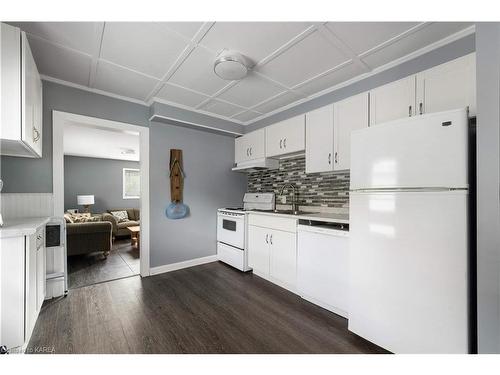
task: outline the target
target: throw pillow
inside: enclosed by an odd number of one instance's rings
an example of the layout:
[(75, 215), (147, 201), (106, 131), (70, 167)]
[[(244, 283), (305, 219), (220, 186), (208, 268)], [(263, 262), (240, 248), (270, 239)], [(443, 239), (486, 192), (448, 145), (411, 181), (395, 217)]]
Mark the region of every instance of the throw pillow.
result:
[(73, 218), (72, 220), (72, 215), (68, 213), (66, 213), (65, 215), (64, 213), (64, 218), (67, 224), (68, 223), (74, 223)]
[(95, 222), (96, 222), (100, 221), (100, 217), (96, 216), (97, 217), (94, 217), (83, 215), (79, 215), (81, 216), (72, 217), (73, 222), (76, 223)]
[(124, 222), (129, 220), (127, 211), (112, 211), (111, 214), (116, 218), (119, 223)]

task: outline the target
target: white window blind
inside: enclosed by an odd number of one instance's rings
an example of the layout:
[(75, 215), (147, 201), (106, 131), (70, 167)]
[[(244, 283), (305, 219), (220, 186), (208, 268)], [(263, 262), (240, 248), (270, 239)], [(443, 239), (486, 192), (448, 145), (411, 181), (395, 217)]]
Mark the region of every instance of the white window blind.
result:
[(123, 168), (123, 199), (138, 199), (140, 196), (140, 169), (135, 169)]

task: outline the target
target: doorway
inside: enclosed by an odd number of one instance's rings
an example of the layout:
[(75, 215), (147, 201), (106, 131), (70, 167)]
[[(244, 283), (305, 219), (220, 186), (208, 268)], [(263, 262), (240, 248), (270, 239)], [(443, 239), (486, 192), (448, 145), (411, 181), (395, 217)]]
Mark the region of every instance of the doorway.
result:
[[(149, 129), (146, 127), (57, 111), (53, 111), (53, 174), (54, 216), (63, 217), (76, 210), (78, 215), (72, 215), (70, 219), (77, 218), (77, 223), (69, 223), (67, 217), (67, 245), (69, 277), (69, 289), (138, 274), (144, 277), (150, 275), (149, 257)], [(85, 133), (102, 132), (97, 138), (101, 141), (108, 135), (125, 140), (137, 137), (138, 161), (134, 161), (114, 160), (127, 158), (107, 154), (100, 160), (93, 155), (86, 155), (90, 150), (104, 149), (94, 142), (85, 142), (83, 135)], [(65, 133), (69, 134), (69, 129), (84, 132), (75, 136), (77, 147), (72, 152), (68, 152), (68, 137), (65, 144)], [(131, 154), (134, 148), (126, 144), (121, 146), (123, 155)], [(112, 177), (102, 168), (104, 164), (114, 164)], [(90, 236), (80, 241), (78, 235), (86, 230), (91, 231)], [(119, 186), (119, 192), (107, 194), (112, 185)], [(86, 171), (83, 176), (76, 177), (79, 171)], [(88, 245), (89, 238), (93, 241), (90, 249)], [(95, 167), (89, 168), (89, 159)], [(80, 222), (86, 222), (75, 230)], [(70, 190), (68, 185), (70, 180), (72, 185)], [(110, 202), (119, 196), (119, 200)], [(111, 245), (105, 245), (109, 239)], [(111, 238), (108, 236), (111, 227)], [(119, 171), (119, 179), (115, 174)]]

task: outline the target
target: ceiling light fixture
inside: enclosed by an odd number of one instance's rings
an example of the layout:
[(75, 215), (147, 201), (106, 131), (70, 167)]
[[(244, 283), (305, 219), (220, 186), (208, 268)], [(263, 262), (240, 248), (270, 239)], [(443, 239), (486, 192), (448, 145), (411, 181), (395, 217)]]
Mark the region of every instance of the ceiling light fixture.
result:
[(239, 80), (243, 78), (248, 74), (249, 68), (249, 62), (247, 58), (239, 52), (232, 50), (223, 50), (217, 57), (214, 63), (214, 71), (216, 75), (225, 80)]

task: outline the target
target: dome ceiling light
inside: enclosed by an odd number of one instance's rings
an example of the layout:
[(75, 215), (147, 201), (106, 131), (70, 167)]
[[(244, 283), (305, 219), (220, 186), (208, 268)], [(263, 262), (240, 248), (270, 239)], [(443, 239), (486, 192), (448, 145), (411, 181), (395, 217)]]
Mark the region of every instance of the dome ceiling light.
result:
[(249, 62), (247, 58), (239, 52), (232, 50), (223, 50), (217, 57), (214, 63), (214, 71), (216, 75), (225, 80), (239, 80), (243, 78), (248, 74), (249, 69)]

